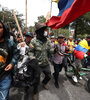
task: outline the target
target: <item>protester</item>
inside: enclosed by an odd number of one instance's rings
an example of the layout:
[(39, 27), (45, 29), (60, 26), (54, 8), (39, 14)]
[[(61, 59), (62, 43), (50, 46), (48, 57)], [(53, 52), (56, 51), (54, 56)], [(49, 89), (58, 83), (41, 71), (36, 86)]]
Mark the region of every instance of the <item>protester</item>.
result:
[(51, 41), (51, 47), (54, 47), (55, 45), (55, 37), (53, 36), (52, 35), (50, 39)]
[[(52, 50), (50, 46), (50, 41), (46, 38), (46, 34), (45, 31), (47, 27), (44, 23), (37, 23), (35, 24), (36, 30), (36, 37), (35, 38), (31, 40), (30, 47), (30, 49), (28, 49), (28, 55), (31, 60), (30, 63), (33, 67), (36, 66), (37, 66), (37, 68), (39, 71), (44, 73), (45, 75), (45, 77), (43, 81), (42, 80), (43, 86), (46, 90), (47, 88), (48, 90), (47, 84), (49, 81), (51, 77), (51, 73), (48, 59), (48, 55), (47, 57), (48, 53), (49, 53), (53, 52), (53, 48)], [(34, 98), (36, 95), (38, 94), (34, 95)]]
[(27, 45), (29, 46), (30, 43), (33, 37), (33, 34), (31, 33), (25, 33), (25, 40)]
[(76, 47), (74, 51), (74, 54), (76, 58), (74, 64), (75, 62), (76, 70), (76, 71), (72, 77), (72, 79), (76, 82), (78, 82), (78, 78), (81, 79), (82, 79), (82, 78), (78, 76), (78, 71), (77, 70), (82, 67), (81, 60), (82, 60), (88, 56), (86, 53), (88, 52), (89, 49), (90, 51), (90, 36), (87, 36), (86, 39), (84, 39), (81, 41), (79, 43)]
[(68, 46), (70, 49), (68, 53), (70, 54), (70, 58), (73, 63), (74, 60), (74, 56), (73, 51), (74, 53), (74, 48), (76, 47), (73, 40), (73, 36), (69, 36), (69, 39), (65, 42)]
[[(27, 54), (26, 56), (25, 53), (26, 49), (29, 48), (29, 44), (31, 40), (33, 37), (34, 36), (30, 33), (26, 33), (24, 34), (25, 38), (25, 42), (22, 42), (22, 39), (19, 33), (18, 36), (18, 42), (19, 42), (17, 46), (18, 50), (20, 51), (19, 56), (19, 60), (17, 64), (17, 68), (20, 68), (21, 67), (24, 62), (25, 64), (25, 62), (28, 58)], [(23, 69), (22, 70), (21, 68), (20, 73), (23, 73)]]
[[(66, 49), (68, 49), (65, 43), (64, 42), (64, 37), (61, 33), (58, 37), (58, 44), (56, 44), (56, 51), (54, 56), (53, 57), (54, 73), (53, 74), (55, 81), (55, 87), (58, 88), (59, 88), (58, 78), (59, 74), (59, 72), (61, 72), (63, 67), (66, 67), (64, 60), (64, 56), (63, 53), (65, 53)], [(65, 68), (65, 71), (67, 71), (67, 68)]]
[(11, 84), (11, 79), (12, 81), (11, 76), (12, 69), (17, 62), (18, 58), (18, 51), (15, 43), (9, 39), (9, 31), (8, 31), (6, 26), (0, 19), (0, 100), (8, 100), (9, 96), (8, 98), (10, 86)]
[[(20, 42), (22, 43), (17, 44), (19, 45), (17, 46), (20, 51), (20, 57), (18, 62), (17, 67), (18, 70), (16, 70), (16, 74), (15, 75), (16, 79), (14, 79), (14, 80), (16, 84), (14, 84), (18, 86), (16, 87), (23, 87), (25, 91), (23, 92), (25, 93), (24, 96), (25, 99), (29, 99), (27, 97), (29, 87), (33, 86), (31, 87), (35, 88), (33, 90), (34, 94), (37, 94), (38, 93), (38, 89), (40, 77), (39, 70), (38, 72), (36, 67), (35, 69), (35, 67), (30, 65), (30, 59), (29, 59), (26, 51), (29, 47), (29, 45), (33, 37), (33, 34), (31, 33), (26, 33), (24, 34), (25, 38), (25, 42), (21, 42), (22, 41), (20, 38)], [(36, 100), (36, 97), (33, 99)]]
[[(27, 67), (27, 71), (26, 72), (24, 72), (24, 74), (27, 77), (27, 79), (31, 86), (33, 86), (34, 89), (33, 89), (34, 97), (33, 100), (37, 100), (37, 95), (36, 94), (38, 93), (38, 86), (39, 86), (39, 82), (40, 82), (40, 74), (39, 71), (37, 70), (37, 67), (31, 66), (29, 56), (27, 60), (25, 63)], [(25, 34), (25, 41), (26, 41), (26, 44), (28, 46), (29, 49), (29, 45), (32, 39), (33, 39), (33, 34), (32, 33), (27, 33)], [(26, 51), (26, 55), (27, 55), (27, 51)], [(28, 76), (28, 77), (27, 76)], [(26, 89), (27, 89), (27, 88)], [(26, 90), (27, 91), (27, 90)], [(27, 98), (27, 97), (26, 97)]]

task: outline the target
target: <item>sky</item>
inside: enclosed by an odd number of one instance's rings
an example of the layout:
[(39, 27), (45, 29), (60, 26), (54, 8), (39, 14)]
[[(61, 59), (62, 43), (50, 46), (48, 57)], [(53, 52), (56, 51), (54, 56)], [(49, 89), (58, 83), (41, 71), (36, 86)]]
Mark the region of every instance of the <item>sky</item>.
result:
[[(35, 21), (36, 23), (37, 21), (37, 17), (43, 15), (44, 15), (45, 18), (47, 14), (50, 10), (51, 2), (51, 0), (27, 0), (27, 24), (29, 26), (33, 26)], [(2, 7), (6, 7), (11, 10), (12, 9), (16, 10), (17, 11), (21, 14), (21, 12), (24, 16), (23, 17), (25, 20), (25, 2), (26, 0), (0, 0), (0, 4)], [(54, 16), (57, 16), (59, 11), (58, 10), (57, 4), (53, 2), (52, 5), (52, 14), (50, 15)]]

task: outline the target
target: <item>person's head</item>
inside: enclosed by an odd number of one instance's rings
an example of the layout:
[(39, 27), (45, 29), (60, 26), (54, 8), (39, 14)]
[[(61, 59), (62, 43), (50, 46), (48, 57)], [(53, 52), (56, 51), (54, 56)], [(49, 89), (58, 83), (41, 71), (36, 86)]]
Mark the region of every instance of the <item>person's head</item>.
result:
[(81, 38), (78, 38), (77, 40), (78, 44), (81, 40)]
[(33, 37), (33, 34), (31, 33), (25, 33), (25, 39), (27, 44), (29, 44)]
[(69, 40), (72, 41), (73, 40), (73, 36), (69, 36)]
[(78, 39), (76, 39), (75, 42), (75, 44), (78, 44)]
[(58, 43), (62, 44), (64, 42), (64, 38), (65, 38), (61, 33), (58, 37)]
[(55, 37), (53, 36), (52, 35), (50, 39), (52, 43), (53, 42), (55, 41)]
[(36, 31), (35, 31), (37, 36), (44, 37), (48, 36), (47, 35), (47, 31), (46, 30), (47, 26), (43, 23), (38, 22), (38, 23), (35, 24)]
[(86, 38), (87, 41), (89, 46), (90, 46), (90, 36), (89, 34)]
[(9, 38), (9, 31), (6, 25), (0, 20), (0, 39), (5, 38), (3, 39)]

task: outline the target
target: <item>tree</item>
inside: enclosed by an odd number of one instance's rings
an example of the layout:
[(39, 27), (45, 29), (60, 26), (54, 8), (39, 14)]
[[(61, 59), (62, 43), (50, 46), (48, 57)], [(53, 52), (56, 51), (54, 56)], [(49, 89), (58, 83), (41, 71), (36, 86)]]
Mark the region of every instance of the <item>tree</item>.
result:
[(71, 25), (72, 26), (70, 27), (75, 29), (75, 37), (76, 39), (77, 35), (81, 35), (81, 36), (85, 34), (90, 34), (90, 12), (89, 12), (84, 15), (80, 17), (74, 21), (73, 22)]
[[(37, 22), (34, 23), (36, 23), (40, 22), (45, 23), (46, 20), (44, 16), (42, 15), (37, 17)], [(29, 29), (30, 32), (35, 32), (35, 26), (30, 26)]]
[[(0, 11), (0, 19), (4, 21), (8, 26), (11, 31), (14, 27), (15, 28), (17, 29), (17, 27), (16, 23), (12, 14), (12, 11), (7, 8), (2, 8), (2, 11)], [(23, 15), (18, 13), (17, 11), (16, 14), (16, 15), (21, 28), (22, 28), (23, 25), (24, 27), (24, 19), (22, 19), (22, 17)]]
[(35, 32), (35, 27), (34, 26), (30, 26), (29, 28), (29, 32)]
[(66, 28), (62, 29), (64, 28), (60, 28), (56, 30), (52, 30), (52, 32), (56, 38), (59, 34), (63, 34), (67, 39), (69, 35), (69, 30)]
[(38, 19), (38, 22), (42, 22), (45, 23), (46, 22), (46, 18), (42, 15), (43, 16), (40, 16), (36, 19)]

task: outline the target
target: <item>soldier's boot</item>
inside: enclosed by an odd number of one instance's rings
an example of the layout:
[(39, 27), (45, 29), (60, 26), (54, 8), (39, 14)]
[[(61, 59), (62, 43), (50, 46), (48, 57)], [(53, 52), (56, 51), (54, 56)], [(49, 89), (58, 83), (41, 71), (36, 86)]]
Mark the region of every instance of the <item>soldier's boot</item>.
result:
[(38, 94), (37, 93), (33, 95), (33, 100), (38, 100)]

